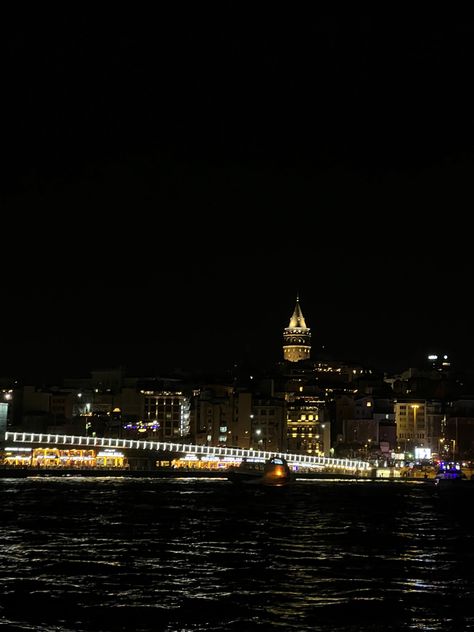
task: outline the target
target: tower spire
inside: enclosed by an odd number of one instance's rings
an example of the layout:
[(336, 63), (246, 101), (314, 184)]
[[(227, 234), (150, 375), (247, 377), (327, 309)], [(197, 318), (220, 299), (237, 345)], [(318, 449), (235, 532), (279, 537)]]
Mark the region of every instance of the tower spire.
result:
[(299, 301), (299, 293), (296, 294), (296, 304), (288, 326), (284, 329), (283, 336), (283, 345), (284, 359), (293, 362), (309, 359), (311, 347), (311, 335), (310, 330), (306, 325), (305, 321)]

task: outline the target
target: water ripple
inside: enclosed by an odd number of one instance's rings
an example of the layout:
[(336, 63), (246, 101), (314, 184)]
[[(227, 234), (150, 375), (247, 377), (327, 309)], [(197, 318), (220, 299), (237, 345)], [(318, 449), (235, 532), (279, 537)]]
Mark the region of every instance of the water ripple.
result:
[(338, 632), (472, 629), (474, 534), (462, 502), (458, 504), (438, 498), (428, 487), (405, 484), (302, 482), (290, 488), (238, 490), (225, 480), (99, 479), (37, 479), (0, 480), (0, 499), (2, 506), (0, 565), (0, 626), (12, 631), (33, 630), (40, 632), (191, 631), (309, 630)]

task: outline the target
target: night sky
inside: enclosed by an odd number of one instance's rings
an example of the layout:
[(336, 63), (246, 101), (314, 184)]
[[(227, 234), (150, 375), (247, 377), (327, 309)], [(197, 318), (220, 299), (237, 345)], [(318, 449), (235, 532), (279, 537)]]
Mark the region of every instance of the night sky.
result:
[(442, 349), (469, 367), (474, 349), (470, 301), (473, 275), (471, 227), (474, 111), (471, 100), (474, 20), (444, 13), (380, 14), (305, 12), (294, 8), (244, 10), (241, 4), (226, 2), (215, 11), (198, 6), (147, 14), (23, 16), (5, 24), (4, 114), (2, 188), (2, 287), (0, 376), (45, 380), (87, 373), (90, 368), (123, 365), (131, 373), (160, 374), (172, 369), (229, 368), (235, 363), (266, 364), (281, 358), (281, 337), (299, 291), (304, 314), (313, 333), (313, 358), (321, 347), (336, 357), (391, 369), (407, 367), (429, 351)]

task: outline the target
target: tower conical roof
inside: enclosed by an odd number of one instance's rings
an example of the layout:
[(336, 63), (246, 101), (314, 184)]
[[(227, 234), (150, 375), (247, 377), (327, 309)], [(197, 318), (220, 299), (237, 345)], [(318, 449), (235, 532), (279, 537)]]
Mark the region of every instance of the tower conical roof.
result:
[(301, 309), (299, 301), (299, 297), (297, 297), (296, 305), (292, 316), (289, 323), (289, 328), (298, 328), (307, 329), (304, 317)]

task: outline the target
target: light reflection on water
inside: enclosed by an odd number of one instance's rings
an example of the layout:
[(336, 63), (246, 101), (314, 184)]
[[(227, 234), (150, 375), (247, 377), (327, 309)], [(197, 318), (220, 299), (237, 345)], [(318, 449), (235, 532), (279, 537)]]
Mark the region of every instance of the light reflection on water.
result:
[(474, 630), (472, 611), (474, 535), (464, 508), (468, 499), (439, 496), (427, 485), (302, 481), (291, 487), (274, 489), (238, 489), (224, 480), (180, 479), (72, 478), (1, 479), (0, 625), (10, 630), (102, 631), (200, 630), (235, 631), (274, 630), (350, 632), (364, 630)]

